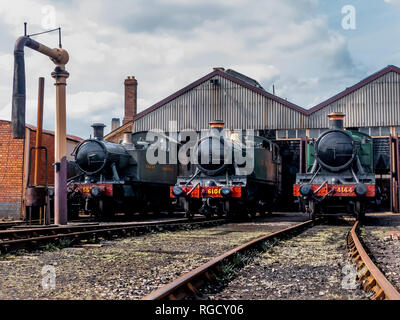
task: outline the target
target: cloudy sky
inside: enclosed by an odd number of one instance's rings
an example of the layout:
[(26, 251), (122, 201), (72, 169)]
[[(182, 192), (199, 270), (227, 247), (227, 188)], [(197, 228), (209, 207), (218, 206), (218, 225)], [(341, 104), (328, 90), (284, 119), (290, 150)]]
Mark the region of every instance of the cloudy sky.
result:
[[(108, 1), (88, 0), (15, 0), (0, 2), (0, 119), (10, 119), (12, 86), (13, 48), (15, 41), (23, 32), (23, 21), (28, 22), (28, 33), (40, 32), (52, 27), (62, 26), (63, 46), (70, 54), (70, 62), (66, 65), (70, 74), (67, 90), (67, 132), (86, 138), (90, 135), (92, 122), (104, 122), (109, 132), (111, 117), (123, 117), (123, 81), (127, 75), (134, 75), (138, 80), (138, 109), (141, 111), (208, 73), (215, 67), (232, 68), (258, 80), (267, 91), (271, 91), (274, 83), (277, 95), (306, 108), (313, 106), (389, 64), (400, 65), (400, 0), (278, 0), (203, 0), (199, 1), (181, 0), (112, 0)], [(44, 128), (53, 129), (55, 92), (50, 74), (55, 65), (46, 57), (26, 48), (27, 96), (27, 123), (36, 124), (37, 78), (43, 75), (46, 79)], [(57, 47), (57, 34), (46, 34), (35, 39), (51, 47)], [(355, 8), (355, 20), (347, 19), (350, 11), (342, 10), (347, 4)]]

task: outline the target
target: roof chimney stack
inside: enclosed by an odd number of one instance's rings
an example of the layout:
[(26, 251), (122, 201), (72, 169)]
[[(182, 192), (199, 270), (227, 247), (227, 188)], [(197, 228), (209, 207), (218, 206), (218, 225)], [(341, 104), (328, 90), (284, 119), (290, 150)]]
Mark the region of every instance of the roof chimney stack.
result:
[(111, 125), (111, 131), (113, 131), (120, 127), (120, 119), (118, 118), (112, 118)]
[(124, 113), (123, 124), (125, 124), (130, 121), (132, 121), (137, 112), (137, 87), (138, 83), (134, 76), (130, 77), (129, 75), (125, 80), (124, 82), (125, 88), (125, 108)]

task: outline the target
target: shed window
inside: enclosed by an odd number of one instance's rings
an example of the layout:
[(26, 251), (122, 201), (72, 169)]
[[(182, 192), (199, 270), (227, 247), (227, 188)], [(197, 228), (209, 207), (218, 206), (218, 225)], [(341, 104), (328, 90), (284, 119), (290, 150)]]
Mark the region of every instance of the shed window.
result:
[(296, 139), (296, 130), (288, 130), (288, 138), (291, 139)]
[(373, 136), (380, 136), (380, 128), (378, 127), (374, 127), (370, 129), (372, 130), (371, 131), (370, 135)]
[(318, 138), (319, 134), (319, 129), (310, 129), (309, 132), (309, 138)]
[(360, 128), (359, 131), (360, 132), (366, 134), (370, 135), (369, 134), (369, 128), (362, 127), (364, 128)]
[(287, 138), (287, 134), (286, 130), (279, 130), (278, 133), (278, 139), (285, 139)]
[(300, 138), (305, 138), (306, 136), (306, 130), (298, 130), (298, 132), (297, 137)]
[(381, 130), (381, 136), (390, 136), (390, 127), (382, 127)]
[(396, 134), (400, 135), (400, 127), (396, 127), (395, 130)]

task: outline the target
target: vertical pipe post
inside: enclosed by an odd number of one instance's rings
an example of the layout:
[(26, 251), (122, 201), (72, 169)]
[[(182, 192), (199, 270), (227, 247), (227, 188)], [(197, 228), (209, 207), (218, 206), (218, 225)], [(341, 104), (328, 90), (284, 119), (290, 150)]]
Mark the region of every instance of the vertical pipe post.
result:
[[(42, 144), (42, 139), (43, 117), (43, 111), (44, 89), (44, 84), (45, 80), (43, 76), (39, 78), (38, 101), (37, 123), (36, 142), (35, 158), (34, 179), (34, 185), (38, 185), (40, 182), (40, 175), (39, 177), (40, 172), (39, 172), (41, 156), (41, 152), (40, 148)], [(47, 167), (47, 162), (46, 165)]]
[(56, 93), (56, 110), (55, 143), (55, 193), (54, 204), (55, 214), (54, 223), (60, 225), (67, 225), (67, 167), (66, 152), (67, 148), (66, 137), (66, 80), (70, 74), (65, 69), (65, 65), (58, 65), (55, 69), (51, 76), (55, 79)]
[(396, 164), (395, 168), (396, 174), (396, 187), (395, 191), (396, 195), (396, 211), (394, 212), (399, 213), (400, 211), (400, 193), (399, 195), (400, 187), (400, 163), (399, 144), (399, 138), (397, 134), (395, 136), (395, 152)]
[(301, 138), (300, 143), (300, 158), (299, 173), (301, 173), (302, 174), (307, 172), (306, 167), (306, 158), (307, 138)]

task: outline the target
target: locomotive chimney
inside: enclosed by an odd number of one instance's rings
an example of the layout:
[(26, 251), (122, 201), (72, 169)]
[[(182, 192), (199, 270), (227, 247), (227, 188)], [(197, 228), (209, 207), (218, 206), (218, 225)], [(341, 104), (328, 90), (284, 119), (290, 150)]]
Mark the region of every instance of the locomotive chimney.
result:
[(137, 87), (138, 83), (134, 76), (130, 77), (128, 75), (127, 80), (126, 78), (124, 82), (125, 88), (125, 105), (123, 123), (124, 124), (130, 121), (132, 121), (137, 111)]
[(94, 136), (94, 138), (98, 140), (103, 140), (104, 134), (104, 129), (105, 125), (101, 123), (95, 123), (92, 125)]
[(112, 118), (111, 125), (111, 131), (113, 131), (120, 127), (120, 119), (118, 118)]
[(340, 112), (333, 112), (335, 113), (331, 113), (328, 115), (329, 121), (329, 129), (343, 130), (344, 128), (344, 120), (345, 114)]
[(215, 129), (219, 131), (222, 131), (224, 127), (224, 121), (220, 120), (213, 120), (215, 121), (210, 121), (209, 123), (210, 129)]
[(123, 139), (123, 140), (122, 144), (127, 145), (131, 145), (133, 144), (132, 139), (132, 132), (124, 132)]

